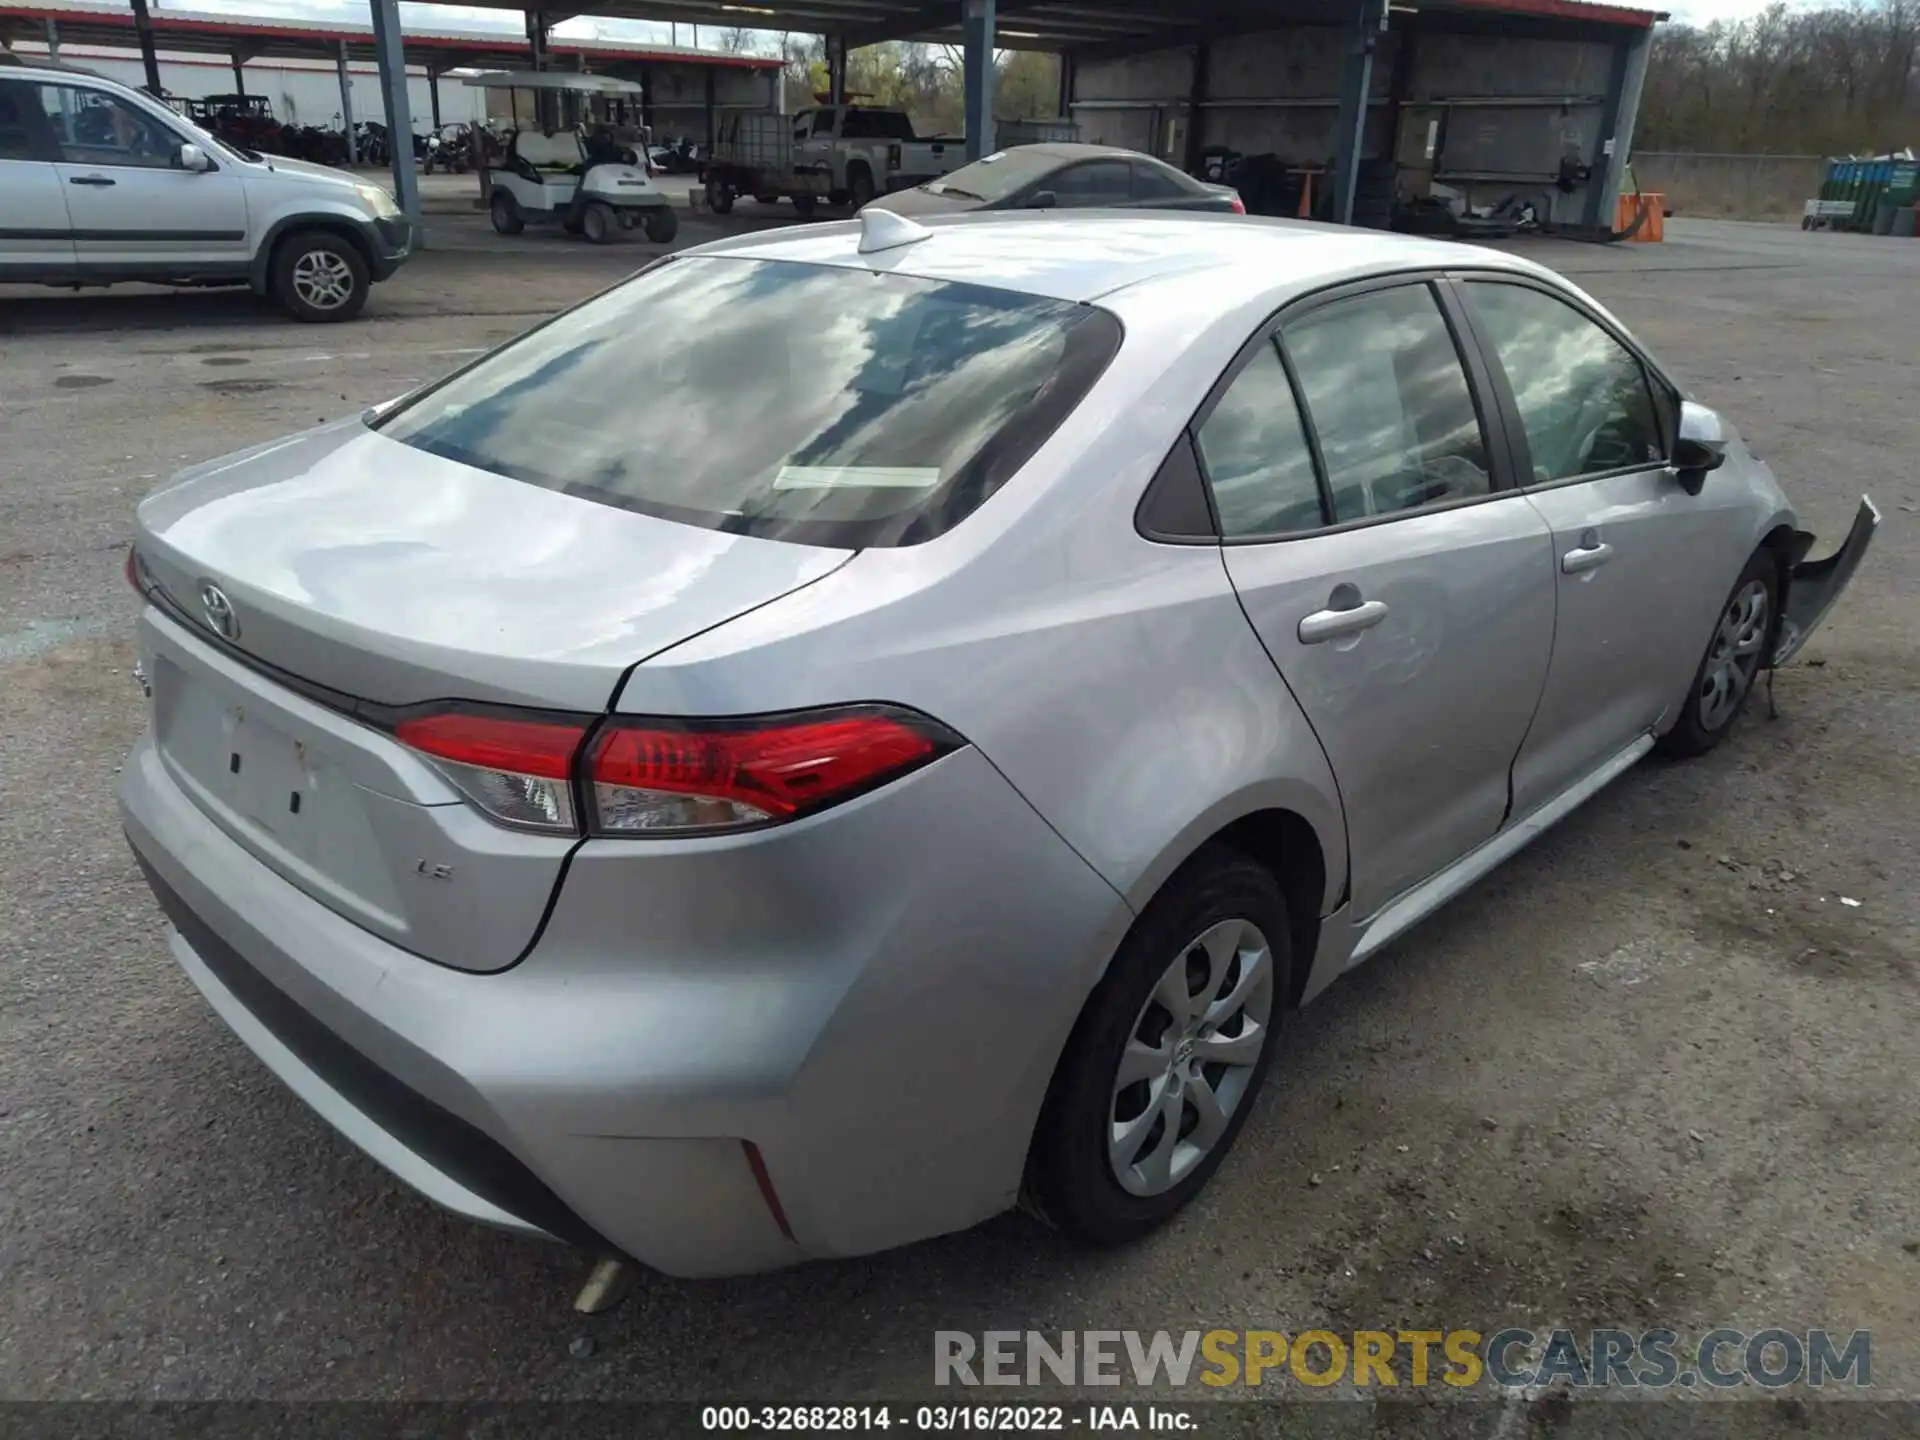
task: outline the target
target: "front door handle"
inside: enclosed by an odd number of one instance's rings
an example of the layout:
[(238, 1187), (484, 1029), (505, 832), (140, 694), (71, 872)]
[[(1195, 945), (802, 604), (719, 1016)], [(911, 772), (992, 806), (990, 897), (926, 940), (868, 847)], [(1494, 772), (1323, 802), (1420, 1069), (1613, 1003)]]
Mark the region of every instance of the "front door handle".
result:
[(74, 185), (104, 187), (114, 186), (117, 182), (111, 178), (100, 176), (79, 176), (70, 178), (69, 183)]
[(1571, 575), (1589, 572), (1607, 563), (1613, 553), (1611, 545), (1604, 542), (1569, 549), (1562, 557), (1561, 566), (1563, 573)]
[(1360, 633), (1380, 623), (1388, 614), (1388, 606), (1382, 601), (1375, 600), (1356, 604), (1346, 608), (1330, 608), (1311, 613), (1299, 622), (1297, 634), (1301, 644), (1317, 644)]

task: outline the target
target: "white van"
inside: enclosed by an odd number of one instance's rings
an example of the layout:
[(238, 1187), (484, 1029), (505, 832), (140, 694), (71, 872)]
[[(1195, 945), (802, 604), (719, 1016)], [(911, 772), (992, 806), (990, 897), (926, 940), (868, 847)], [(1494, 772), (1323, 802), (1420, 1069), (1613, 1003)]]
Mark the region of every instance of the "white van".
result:
[(413, 226), (388, 191), (342, 170), (230, 148), (144, 93), (86, 70), (16, 62), (0, 65), (0, 281), (73, 286), (135, 281), (190, 285), (248, 284), (302, 321), (348, 320), (363, 308), (370, 284), (391, 276), (414, 246)]

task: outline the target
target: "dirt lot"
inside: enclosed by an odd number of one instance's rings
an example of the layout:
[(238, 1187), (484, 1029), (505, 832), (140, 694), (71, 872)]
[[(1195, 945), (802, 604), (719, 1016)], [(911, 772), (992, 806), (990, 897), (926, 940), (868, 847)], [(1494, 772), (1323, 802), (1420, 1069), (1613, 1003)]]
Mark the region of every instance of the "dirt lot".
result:
[[(120, 560), (134, 502), (171, 468), (365, 406), (623, 275), (655, 252), (640, 242), (599, 250), (552, 235), (506, 244), (449, 209), (428, 252), (376, 293), (362, 324), (312, 330), (277, 321), (244, 295), (0, 293), (0, 1123), (0, 1398), (861, 1398), (925, 1391), (934, 1329), (1587, 1326), (1872, 1328), (1876, 1393), (1920, 1396), (1920, 907), (1910, 858), (1920, 853), (1920, 649), (1917, 645), (1920, 245), (1676, 219), (1664, 247), (1528, 246), (1607, 302), (1748, 435), (1822, 534), (1837, 538), (1863, 489), (1882, 503), (1887, 524), (1844, 605), (1734, 739), (1704, 762), (1640, 767), (1483, 885), (1309, 1009), (1239, 1148), (1203, 1201), (1170, 1230), (1127, 1252), (1084, 1254), (1015, 1217), (896, 1254), (721, 1284), (642, 1277), (624, 1308), (587, 1321), (567, 1309), (582, 1259), (443, 1217), (332, 1135), (234, 1041), (174, 965), (112, 813), (116, 766), (142, 724)], [(1806, 1412), (1753, 1404), (1736, 1433), (1804, 1427)], [(1536, 1406), (1532, 1427), (1581, 1423)]]

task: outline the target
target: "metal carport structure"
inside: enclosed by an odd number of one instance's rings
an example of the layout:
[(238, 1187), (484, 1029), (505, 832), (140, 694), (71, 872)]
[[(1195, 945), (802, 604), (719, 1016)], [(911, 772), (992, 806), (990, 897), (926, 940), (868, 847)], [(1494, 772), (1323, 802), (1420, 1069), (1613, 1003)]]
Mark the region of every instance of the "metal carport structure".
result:
[[(526, 0), (467, 0), (523, 15), (534, 68), (551, 63), (550, 28), (575, 15), (820, 33), (826, 40), (830, 94), (844, 97), (847, 51), (891, 39), (956, 42), (963, 46), (968, 153), (973, 157), (993, 148), (992, 57), (995, 48), (1051, 50), (1062, 54), (1062, 113), (1129, 101), (1129, 95), (1086, 96), (1080, 78), (1102, 71), (1124, 91), (1145, 85), (1157, 107), (1185, 114), (1188, 145), (1173, 159), (1191, 162), (1201, 146), (1206, 116), (1237, 104), (1298, 113), (1327, 158), (1338, 220), (1351, 221), (1363, 155), (1399, 155), (1405, 108), (1422, 104), (1470, 121), (1456, 128), (1457, 173), (1497, 178), (1513, 171), (1500, 154), (1501, 113), (1525, 110), (1545, 118), (1544, 135), (1564, 116), (1561, 144), (1581, 157), (1578, 212), (1588, 226), (1608, 225), (1626, 157), (1657, 12), (1586, 0), (748, 0), (568, 0), (554, 9), (526, 9)], [(1467, 73), (1503, 46), (1517, 71), (1536, 65), (1553, 87), (1499, 82), (1448, 94), (1444, 79), (1421, 82), (1409, 56), (1450, 50), (1458, 55), (1451, 73)], [(373, 23), (367, 39), (379, 63), (390, 123), (406, 131), (405, 57), (397, 0), (370, 0)], [(1226, 95), (1216, 83), (1220, 72), (1241, 68), (1262, 35), (1270, 41), (1267, 94)], [(395, 146), (395, 193), (410, 213), (419, 214), (409, 146)], [(154, 24), (143, 0), (131, 0), (135, 26), (150, 52)], [(1553, 65), (1539, 59), (1557, 45)], [(1394, 116), (1394, 129), (1374, 117)]]
[[(149, 91), (161, 91), (160, 54), (220, 56), (234, 65), (236, 90), (245, 92), (242, 62), (273, 60), (317, 61), (335, 65), (340, 81), (343, 124), (351, 137), (353, 114), (347, 66), (372, 62), (380, 67), (381, 94), (396, 134), (411, 130), (405, 71), (409, 65), (425, 71), (436, 113), (439, 97), (435, 82), (448, 71), (473, 68), (510, 68), (528, 58), (529, 41), (510, 32), (492, 33), (416, 26), (402, 34), (395, 20), (387, 30), (398, 39), (399, 63), (391, 73), (380, 26), (339, 20), (240, 15), (167, 8), (139, 13), (122, 5), (90, 0), (0, 0), (0, 42), (43, 44), (56, 59), (64, 46), (139, 49)], [(713, 72), (778, 70), (782, 62), (775, 57), (722, 54), (683, 47), (618, 41), (559, 39), (547, 46), (548, 64), (569, 69), (583, 69), (650, 82), (662, 74), (671, 81), (677, 68), (694, 67), (708, 71), (705, 105), (714, 105)], [(396, 196), (417, 222), (420, 217), (411, 146), (395, 145), (393, 159)], [(373, 0), (375, 19), (383, 7)]]
[[(831, 97), (844, 96), (847, 51), (891, 39), (957, 43), (964, 48), (966, 133), (970, 158), (993, 149), (992, 54), (996, 48), (1052, 50), (1062, 55), (1061, 113), (1100, 103), (1076, 93), (1076, 74), (1142, 57), (1180, 55), (1187, 60), (1184, 86), (1164, 100), (1188, 114), (1189, 148), (1166, 157), (1192, 168), (1206, 111), (1247, 101), (1215, 94), (1213, 71), (1234, 60), (1240, 38), (1291, 32), (1324, 58), (1325, 84), (1304, 95), (1294, 83), (1252, 103), (1323, 112), (1337, 219), (1351, 222), (1361, 159), (1370, 151), (1393, 155), (1398, 140), (1375, 118), (1416, 100), (1458, 120), (1451, 149), (1456, 156), (1488, 163), (1462, 173), (1498, 177), (1500, 155), (1470, 155), (1475, 134), (1507, 128), (1494, 112), (1531, 109), (1549, 140), (1556, 112), (1567, 119), (1561, 143), (1582, 153), (1575, 209), (1584, 224), (1609, 225), (1638, 103), (1656, 11), (1587, 0), (749, 0), (597, 0), (584, 6), (575, 0), (568, 7), (529, 14), (531, 35), (574, 15), (802, 31), (825, 37)], [(1506, 47), (1521, 70), (1539, 60), (1539, 84), (1496, 83), (1472, 93), (1437, 93), (1409, 58), (1425, 44), (1428, 75), (1446, 73), (1431, 57)], [(1282, 45), (1274, 69), (1296, 68)], [(525, 0), (471, 0), (516, 9)]]

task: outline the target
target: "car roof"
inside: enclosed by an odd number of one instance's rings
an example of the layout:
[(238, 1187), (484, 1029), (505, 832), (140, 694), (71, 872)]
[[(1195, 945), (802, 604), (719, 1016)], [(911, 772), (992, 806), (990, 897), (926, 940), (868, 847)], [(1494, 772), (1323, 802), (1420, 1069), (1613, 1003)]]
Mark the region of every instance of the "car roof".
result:
[(1025, 154), (1037, 154), (1058, 158), (1062, 162), (1097, 157), (1120, 157), (1153, 161), (1155, 157), (1124, 147), (1080, 142), (1046, 141), (1013, 146)]
[(1442, 241), (1303, 221), (1168, 211), (1077, 211), (1043, 210), (913, 218), (931, 232), (924, 240), (863, 255), (857, 249), (862, 227), (858, 221), (792, 227), (719, 241), (684, 252), (879, 270), (929, 279), (972, 283), (1076, 303), (1206, 270), (1217, 273), (1220, 312), (1234, 309), (1252, 293), (1271, 292), (1278, 300), (1337, 281), (1400, 270), (1456, 267), (1501, 268), (1532, 274), (1548, 273), (1530, 262), (1497, 251)]

